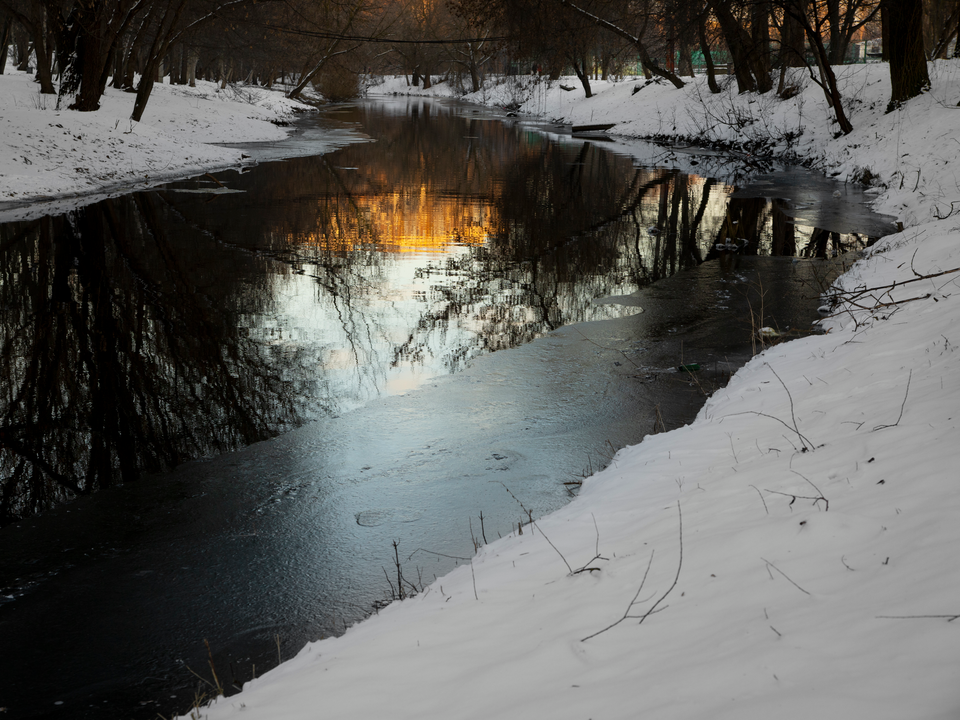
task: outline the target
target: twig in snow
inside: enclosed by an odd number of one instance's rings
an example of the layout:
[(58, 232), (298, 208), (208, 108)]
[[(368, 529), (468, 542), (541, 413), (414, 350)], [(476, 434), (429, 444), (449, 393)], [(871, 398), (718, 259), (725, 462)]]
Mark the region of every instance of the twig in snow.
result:
[[(523, 504), (504, 483), (499, 482), (520, 506), (523, 511), (527, 513), (530, 525), (540, 531), (544, 538), (560, 557), (568, 569), (568, 574), (574, 574), (574, 570), (565, 557), (543, 532), (542, 530), (532, 518), (532, 512), (526, 508)], [(519, 527), (519, 534), (522, 534), (522, 524)]]
[(682, 566), (683, 554), (683, 538), (682, 511), (680, 502), (678, 500), (679, 536), (679, 559), (675, 577), (671, 585), (649, 609), (642, 616), (630, 615), (630, 611), (638, 601), (637, 599), (645, 584), (652, 562), (654, 553), (652, 552), (640, 585), (637, 591), (620, 619), (608, 626), (590, 635), (581, 639), (581, 643), (597, 636), (618, 625), (626, 619), (639, 619), (638, 625), (643, 623), (645, 619), (655, 612), (660, 604), (672, 591), (677, 585)]
[(947, 618), (949, 623), (959, 618), (960, 618), (960, 614), (956, 615), (922, 615), (900, 616), (876, 616), (877, 618), (886, 619), (940, 619)]
[(911, 257), (910, 264), (910, 268), (912, 272), (915, 277), (919, 278), (924, 277), (914, 269), (914, 262), (916, 255), (920, 248), (916, 248), (915, 251)]
[(595, 517), (592, 512), (591, 514), (595, 527), (596, 534), (595, 551), (595, 555), (585, 565), (578, 569), (570, 573), (573, 574), (579, 574), (585, 572), (589, 572), (600, 571), (600, 568), (591, 566), (591, 564), (596, 560), (609, 560), (599, 554), (599, 529)]
[(793, 427), (781, 419), (775, 416), (757, 411), (741, 411), (743, 412), (732, 413), (722, 417), (729, 417), (746, 414), (750, 414), (770, 418), (780, 423), (793, 432), (797, 433), (803, 445), (803, 452), (813, 448), (812, 443), (794, 427)]
[(548, 543), (555, 551), (560, 557), (568, 569), (569, 574), (574, 574), (573, 570), (569, 563), (564, 556), (554, 544), (549, 539), (538, 525), (531, 518), (531, 524), (539, 530), (541, 534)]
[(458, 560), (466, 561), (470, 561), (471, 558), (450, 555), (429, 550), (423, 548), (419, 548), (408, 556), (408, 562), (415, 555), (420, 552), (431, 554), (441, 557)]
[(799, 476), (803, 479), (809, 484), (820, 494), (818, 498), (815, 499), (815, 503), (822, 499), (825, 503), (825, 511), (829, 511), (829, 501), (824, 495), (820, 489), (811, 481), (803, 475), (797, 471), (791, 470), (791, 472)]
[(909, 373), (905, 394), (897, 420), (892, 424), (879, 425), (874, 427), (873, 431), (897, 426), (902, 418), (912, 379), (912, 368)]
[(826, 501), (826, 499), (821, 496), (813, 497), (815, 496), (804, 496), (791, 493), (767, 489), (765, 487), (764, 491), (772, 494), (776, 494), (791, 498), (790, 507), (798, 499), (808, 499), (814, 501), (814, 504), (822, 500)]
[(731, 451), (736, 462), (738, 463), (738, 460), (736, 452), (734, 446), (732, 438), (732, 433), (725, 433), (729, 436), (728, 437), (730, 443)]
[(804, 450), (814, 450), (812, 443), (809, 444), (809, 448), (807, 448), (807, 443), (809, 442), (802, 433), (800, 433), (795, 415), (794, 404), (792, 395), (784, 382), (769, 363), (765, 363), (783, 387), (788, 396), (793, 424), (793, 429), (799, 437), (804, 448)]
[(655, 551), (652, 551), (646, 569), (639, 587), (621, 618), (608, 626), (599, 631), (581, 639), (581, 642), (584, 642), (603, 633), (619, 624), (630, 617), (629, 613), (631, 608), (638, 602), (638, 598), (644, 586), (651, 566)]
[[(798, 589), (802, 592), (808, 595), (812, 595), (800, 586), (790, 578), (772, 563), (768, 561), (761, 557), (760, 559), (764, 561), (768, 568), (768, 573), (770, 568), (775, 570), (785, 578)], [(771, 576), (772, 579), (772, 573)]]
[(769, 510), (766, 503), (761, 491), (754, 485), (750, 485), (750, 487), (752, 487), (757, 491), (764, 506), (767, 515), (769, 515)]

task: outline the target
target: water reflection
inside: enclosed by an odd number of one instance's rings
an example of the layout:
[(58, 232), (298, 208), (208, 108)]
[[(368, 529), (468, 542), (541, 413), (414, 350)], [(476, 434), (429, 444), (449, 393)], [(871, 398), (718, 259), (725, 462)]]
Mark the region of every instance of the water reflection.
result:
[[(39, 511), (69, 494), (86, 494), (136, 477), (139, 472), (253, 442), (266, 432), (296, 422), (293, 391), (283, 366), (296, 362), (296, 356), (277, 363), (267, 347), (243, 335), (243, 314), (270, 312), (272, 275), (263, 273), (257, 256), (228, 255), (175, 239), (168, 208), (156, 194), (139, 194), (84, 207), (64, 216), (0, 227), (0, 302), (4, 311), (0, 331), (0, 365), (3, 378), (0, 512), (4, 521)], [(255, 277), (241, 293), (237, 277)]]
[(523, 343), (568, 323), (621, 316), (638, 310), (592, 300), (622, 294), (722, 254), (830, 254), (858, 239), (794, 225), (784, 202), (731, 198), (728, 185), (675, 171), (634, 167), (632, 160), (588, 142), (560, 143), (522, 126), (463, 114), (448, 106), (419, 102), (362, 104), (336, 112), (338, 122), (361, 127), (377, 141), (353, 145), (328, 155), (295, 159), (99, 202), (61, 216), (0, 226), (0, 362), (4, 378), (0, 403), (0, 522), (9, 523), (70, 497), (131, 480), (140, 473), (253, 443), (317, 416), (342, 412), (384, 392), (402, 391), (437, 373), (455, 372), (477, 355)]

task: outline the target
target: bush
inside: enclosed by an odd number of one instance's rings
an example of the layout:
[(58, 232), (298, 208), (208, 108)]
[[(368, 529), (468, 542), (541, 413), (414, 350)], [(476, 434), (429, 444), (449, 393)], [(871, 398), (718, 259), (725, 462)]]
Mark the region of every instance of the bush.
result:
[(341, 66), (333, 66), (323, 70), (318, 80), (314, 82), (315, 89), (328, 101), (333, 103), (344, 102), (358, 98), (361, 94), (359, 74)]

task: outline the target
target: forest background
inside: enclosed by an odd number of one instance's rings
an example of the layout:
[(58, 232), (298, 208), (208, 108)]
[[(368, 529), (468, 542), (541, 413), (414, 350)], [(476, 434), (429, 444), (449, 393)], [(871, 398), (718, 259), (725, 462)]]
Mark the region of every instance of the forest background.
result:
[(798, 90), (788, 79), (788, 67), (805, 67), (824, 93), (839, 133), (852, 131), (832, 67), (851, 62), (888, 60), (891, 78), (890, 110), (930, 87), (926, 60), (954, 55), (960, 19), (960, 0), (521, 0), (0, 0), (0, 74), (10, 57), (20, 70), (34, 71), (41, 94), (57, 95), (57, 105), (83, 112), (97, 111), (107, 84), (132, 93), (131, 119), (141, 121), (156, 81), (193, 86), (198, 78), (221, 82), (243, 81), (271, 87), (280, 82), (295, 99), (312, 85), (329, 101), (346, 100), (359, 94), (362, 77), (372, 74), (406, 75), (412, 85), (428, 88), (439, 79), (455, 83), (465, 93), (478, 91), (486, 75), (534, 74), (554, 79), (574, 73), (588, 98), (592, 95), (590, 80), (642, 73), (682, 87), (697, 70), (708, 75), (710, 91), (719, 92), (717, 75), (735, 75), (738, 91), (790, 95)]

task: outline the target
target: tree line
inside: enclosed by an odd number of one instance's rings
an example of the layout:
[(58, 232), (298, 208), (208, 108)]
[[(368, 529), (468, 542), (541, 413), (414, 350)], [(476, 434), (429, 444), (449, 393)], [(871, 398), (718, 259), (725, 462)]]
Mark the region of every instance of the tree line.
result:
[(722, 72), (734, 76), (739, 92), (793, 92), (787, 69), (804, 67), (822, 88), (843, 133), (852, 129), (844, 113), (833, 67), (848, 60), (853, 49), (870, 40), (889, 62), (892, 82), (891, 109), (929, 87), (926, 60), (956, 53), (960, 0), (423, 0), (0, 0), (0, 73), (11, 49), (19, 68), (34, 70), (41, 93), (56, 94), (71, 110), (96, 111), (107, 85), (135, 93), (131, 118), (140, 121), (156, 81), (195, 85), (197, 77), (225, 83), (239, 80), (269, 86), (281, 80), (290, 96), (297, 97), (312, 83), (328, 98), (341, 99), (357, 93), (357, 78), (365, 73), (406, 74), (413, 84), (428, 86), (439, 76), (455, 78), (466, 91), (479, 91), (485, 73), (536, 73), (555, 78), (573, 72), (589, 97), (591, 78), (638, 71), (681, 88), (693, 74), (695, 59), (708, 76), (711, 91), (720, 91), (716, 76)]

